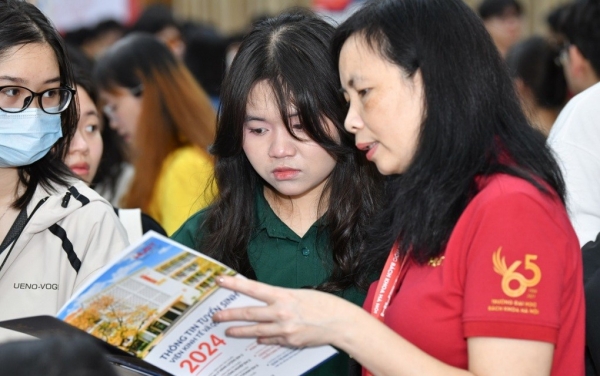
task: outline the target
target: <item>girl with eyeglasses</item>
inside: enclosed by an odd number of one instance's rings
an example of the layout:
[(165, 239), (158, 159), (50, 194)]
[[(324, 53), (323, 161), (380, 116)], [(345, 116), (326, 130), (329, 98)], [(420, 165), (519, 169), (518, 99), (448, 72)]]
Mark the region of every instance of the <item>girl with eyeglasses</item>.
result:
[[(0, 1), (0, 308), (0, 320), (55, 313), (87, 278), (127, 246), (126, 235), (111, 206), (102, 198), (73, 175), (63, 161), (77, 125), (77, 109), (73, 97), (75, 92), (71, 70), (60, 36), (41, 12), (31, 4), (16, 0)], [(12, 332), (0, 331), (0, 341), (15, 336)]]
[(176, 59), (167, 46), (151, 35), (140, 33), (133, 33), (111, 46), (96, 63), (93, 76), (98, 85), (110, 126), (117, 131), (127, 144), (134, 173), (127, 190), (118, 206), (125, 208), (139, 208), (157, 221), (170, 235), (191, 215), (211, 202), (214, 193), (212, 185), (213, 162), (207, 151), (208, 147), (214, 140), (216, 115), (208, 96), (196, 82), (186, 67)]

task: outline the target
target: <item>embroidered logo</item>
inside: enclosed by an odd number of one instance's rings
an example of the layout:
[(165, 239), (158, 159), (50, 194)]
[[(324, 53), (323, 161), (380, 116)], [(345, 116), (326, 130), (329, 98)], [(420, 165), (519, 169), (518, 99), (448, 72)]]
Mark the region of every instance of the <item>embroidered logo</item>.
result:
[(429, 258), (428, 265), (433, 267), (437, 267), (441, 265), (445, 258), (445, 256), (441, 256), (437, 257)]
[[(501, 286), (504, 293), (508, 296), (514, 298), (522, 296), (526, 292), (527, 288), (536, 286), (540, 282), (542, 274), (539, 266), (534, 263), (538, 256), (529, 254), (525, 254), (525, 262), (524, 269), (530, 271), (534, 274), (530, 279), (526, 279), (524, 275), (516, 271), (522, 263), (521, 261), (515, 261), (507, 269), (505, 257), (501, 256), (502, 247), (499, 247), (497, 251), (493, 253), (493, 259), (494, 271), (502, 276)], [(517, 285), (513, 283), (511, 288), (511, 282), (516, 281)]]

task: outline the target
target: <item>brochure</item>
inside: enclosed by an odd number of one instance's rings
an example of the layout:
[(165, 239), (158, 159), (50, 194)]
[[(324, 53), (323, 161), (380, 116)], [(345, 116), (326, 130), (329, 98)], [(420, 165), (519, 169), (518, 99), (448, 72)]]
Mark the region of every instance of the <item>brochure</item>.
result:
[[(226, 308), (263, 305), (260, 301), (216, 285), (216, 276), (224, 274), (245, 278), (225, 265), (154, 232), (148, 232), (136, 243), (127, 248), (119, 258), (109, 265), (69, 300), (57, 315), (58, 319), (98, 338), (118, 351), (111, 351), (112, 361), (146, 374), (156, 375), (169, 374), (180, 376), (200, 375), (215, 376), (280, 376), (301, 375), (338, 352), (332, 346), (299, 349), (259, 344), (255, 339), (243, 339), (227, 337), (224, 331), (229, 327), (244, 323), (216, 323), (212, 321), (213, 314)], [(42, 322), (57, 321), (56, 327), (65, 324), (55, 319), (26, 318), (14, 320), (12, 325), (0, 325), (36, 335)], [(132, 355), (144, 362), (131, 359)]]

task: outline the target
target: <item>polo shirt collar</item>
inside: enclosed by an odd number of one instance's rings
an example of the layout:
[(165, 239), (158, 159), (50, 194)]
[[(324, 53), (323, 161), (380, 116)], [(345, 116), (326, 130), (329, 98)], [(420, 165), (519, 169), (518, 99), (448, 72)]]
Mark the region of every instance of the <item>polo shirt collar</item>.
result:
[[(270, 237), (276, 238), (289, 239), (298, 242), (302, 239), (282, 221), (274, 212), (264, 196), (264, 187), (260, 186), (256, 193), (255, 205), (257, 220), (257, 231), (265, 230)], [(324, 216), (321, 216), (310, 228), (305, 235), (305, 237), (313, 232), (317, 231), (319, 226), (324, 225), (325, 221)]]

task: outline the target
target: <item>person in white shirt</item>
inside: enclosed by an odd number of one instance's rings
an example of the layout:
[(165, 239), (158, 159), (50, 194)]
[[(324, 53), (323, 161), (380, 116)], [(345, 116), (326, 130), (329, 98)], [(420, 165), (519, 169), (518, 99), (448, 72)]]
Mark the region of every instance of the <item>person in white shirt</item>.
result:
[(563, 174), (567, 190), (567, 203), (568, 213), (578, 237), (581, 246), (595, 239), (600, 231), (600, 82), (571, 99), (561, 112), (549, 135), (548, 143), (555, 154)]

